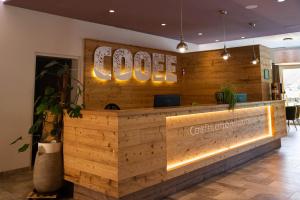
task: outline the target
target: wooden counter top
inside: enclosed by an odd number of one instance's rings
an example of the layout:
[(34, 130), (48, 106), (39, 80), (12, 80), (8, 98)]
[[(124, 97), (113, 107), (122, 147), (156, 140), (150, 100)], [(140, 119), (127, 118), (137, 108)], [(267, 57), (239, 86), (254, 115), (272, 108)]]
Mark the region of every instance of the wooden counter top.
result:
[[(228, 109), (228, 105), (226, 104), (203, 104), (205, 105), (201, 105), (191, 106), (192, 105), (186, 106), (170, 107), (156, 108), (150, 107), (152, 108), (139, 108), (120, 110), (84, 110), (81, 112), (91, 114), (91, 113), (104, 115), (117, 116), (126, 116), (135, 115), (146, 114), (163, 113), (167, 114), (167, 113), (172, 115), (172, 113), (174, 114), (177, 112), (184, 112), (191, 113), (206, 112), (224, 110)], [(275, 101), (269, 101), (253, 102), (241, 103), (237, 103), (235, 107), (236, 109), (249, 107), (258, 106), (270, 105), (272, 103), (281, 102), (285, 102), (281, 100), (277, 100)]]

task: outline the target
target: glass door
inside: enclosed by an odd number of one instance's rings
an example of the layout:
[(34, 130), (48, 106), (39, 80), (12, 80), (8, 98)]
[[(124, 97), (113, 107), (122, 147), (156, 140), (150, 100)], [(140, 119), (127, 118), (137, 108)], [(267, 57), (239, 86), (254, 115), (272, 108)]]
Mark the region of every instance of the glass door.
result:
[(282, 72), (283, 80), (284, 98), (285, 99), (288, 106), (299, 105), (300, 105), (300, 66), (299, 68), (285, 69), (284, 68)]

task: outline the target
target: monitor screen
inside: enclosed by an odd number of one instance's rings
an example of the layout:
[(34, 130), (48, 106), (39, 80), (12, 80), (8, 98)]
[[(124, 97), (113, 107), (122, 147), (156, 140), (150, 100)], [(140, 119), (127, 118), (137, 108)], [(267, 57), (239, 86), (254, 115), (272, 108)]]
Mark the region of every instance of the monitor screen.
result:
[(173, 94), (170, 94), (166, 95), (155, 95), (154, 98), (154, 107), (165, 107), (180, 106), (180, 95)]

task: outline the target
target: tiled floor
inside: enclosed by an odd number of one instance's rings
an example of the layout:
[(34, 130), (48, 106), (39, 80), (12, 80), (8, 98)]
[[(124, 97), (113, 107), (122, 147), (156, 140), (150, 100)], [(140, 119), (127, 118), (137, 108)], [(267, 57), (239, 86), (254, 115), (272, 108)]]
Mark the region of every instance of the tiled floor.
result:
[[(236, 169), (232, 170), (227, 173), (211, 179), (186, 190), (173, 195), (168, 198), (170, 200), (300, 200), (300, 131), (296, 133), (295, 129), (291, 129), (289, 135), (282, 140), (282, 148), (261, 158), (252, 161)], [(31, 172), (24, 172), (5, 177), (0, 177), (0, 200), (18, 200), (25, 199), (25, 197), (32, 188), (31, 176), (32, 176)]]
[(300, 131), (296, 132), (292, 127), (287, 137), (282, 140), (282, 148), (261, 158), (252, 161), (236, 169), (232, 170), (227, 173), (211, 179), (179, 193), (173, 195), (168, 199), (179, 200), (257, 200), (300, 200)]

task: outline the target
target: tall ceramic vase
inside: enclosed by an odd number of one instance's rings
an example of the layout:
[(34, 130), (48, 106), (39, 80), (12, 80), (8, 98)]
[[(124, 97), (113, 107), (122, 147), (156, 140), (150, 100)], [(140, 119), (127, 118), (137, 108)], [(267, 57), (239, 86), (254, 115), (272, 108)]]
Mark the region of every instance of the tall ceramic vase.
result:
[(62, 151), (62, 147), (61, 143), (38, 143), (38, 150), (34, 166), (33, 177), (33, 183), (35, 188), (38, 193), (50, 193), (54, 192), (58, 190), (62, 187), (63, 183), (63, 168)]

